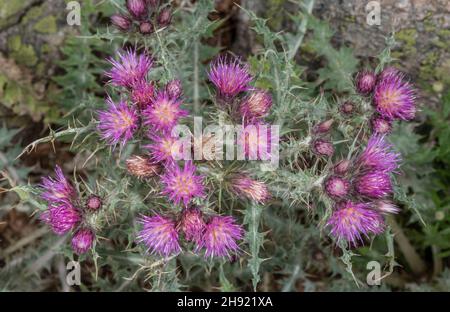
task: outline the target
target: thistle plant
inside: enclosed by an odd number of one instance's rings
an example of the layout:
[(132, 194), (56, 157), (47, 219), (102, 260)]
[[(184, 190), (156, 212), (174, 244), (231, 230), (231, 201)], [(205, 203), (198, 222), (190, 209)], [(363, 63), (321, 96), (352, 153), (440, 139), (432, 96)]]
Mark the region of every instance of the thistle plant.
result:
[[(357, 250), (385, 232), (388, 242), (393, 242), (385, 215), (402, 212), (394, 196), (397, 185), (394, 178), (400, 171), (401, 157), (389, 140), (393, 123), (413, 120), (416, 110), (414, 88), (399, 71), (390, 67), (382, 69), (391, 59), (381, 56), (378, 69), (356, 72), (358, 63), (345, 46), (338, 51), (329, 44), (331, 36), (328, 27), (305, 12), (306, 28), (313, 30), (312, 38), (305, 42), (311, 50), (328, 60), (328, 65), (319, 71), (320, 81), (307, 81), (294, 57), (300, 53), (305, 28), (289, 35), (276, 33), (266, 25), (266, 21), (247, 11), (253, 30), (261, 39), (263, 48), (246, 60), (229, 52), (203, 47), (202, 38), (209, 36), (219, 23), (207, 20), (207, 14), (213, 9), (211, 1), (203, 0), (182, 6), (171, 12), (168, 5), (157, 1), (129, 0), (110, 18), (115, 30), (90, 36), (90, 40), (110, 40), (117, 48), (115, 54), (107, 57), (103, 71), (105, 101), (100, 105), (92, 105), (90, 123), (83, 123), (74, 116), (69, 128), (53, 134), (49, 141), (58, 136), (73, 135), (71, 148), (85, 160), (70, 180), (59, 166), (32, 191), (42, 221), (58, 235), (70, 235), (70, 247), (82, 260), (95, 262), (97, 268), (108, 265), (107, 256), (121, 258), (126, 253), (123, 266), (135, 270), (130, 279), (137, 280), (145, 272), (139, 286), (159, 290), (174, 290), (190, 288), (188, 274), (211, 277), (212, 284), (251, 280), (251, 289), (258, 289), (262, 271), (297, 272), (293, 279), (300, 278), (299, 256), (308, 252), (308, 243), (314, 241), (330, 256), (339, 248), (344, 266), (336, 265), (336, 272), (353, 275), (351, 257)], [(197, 157), (197, 145), (209, 146), (214, 156), (223, 152), (217, 132), (196, 134), (195, 117), (202, 117), (204, 125), (230, 126), (251, 129), (234, 135), (230, 149), (242, 152), (243, 159), (232, 159)], [(286, 282), (282, 288), (290, 290), (292, 283)], [(270, 167), (268, 163), (276, 159), (276, 168)]]

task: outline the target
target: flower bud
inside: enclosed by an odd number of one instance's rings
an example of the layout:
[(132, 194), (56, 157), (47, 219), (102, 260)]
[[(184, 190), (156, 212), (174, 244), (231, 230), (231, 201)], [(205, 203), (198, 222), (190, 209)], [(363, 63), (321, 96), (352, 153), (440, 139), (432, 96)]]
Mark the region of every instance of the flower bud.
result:
[(139, 20), (146, 18), (148, 14), (145, 0), (127, 0), (126, 5), (128, 12), (135, 18)]
[(163, 9), (162, 9), (158, 16), (157, 21), (158, 21), (158, 25), (162, 27), (168, 26), (170, 24), (172, 16), (171, 13), (171, 9), (169, 8), (165, 8)]
[(317, 133), (326, 133), (330, 130), (332, 126), (334, 121), (333, 119), (329, 119), (329, 120), (324, 121), (318, 124), (314, 127), (314, 132)]
[(342, 160), (338, 163), (335, 166), (333, 170), (335, 174), (341, 175), (345, 175), (347, 172), (350, 165), (350, 161), (345, 159), (343, 160)]
[(183, 211), (181, 221), (181, 228), (187, 241), (191, 241), (199, 243), (202, 238), (206, 225), (203, 219), (203, 215), (199, 208), (185, 208)]
[(89, 196), (86, 201), (86, 208), (90, 210), (96, 211), (100, 209), (102, 206), (102, 199), (98, 196), (93, 194)]
[(355, 110), (355, 106), (356, 107), (354, 103), (350, 101), (345, 101), (340, 107), (340, 112), (345, 116), (349, 116), (353, 114)]
[(375, 86), (377, 78), (376, 76), (373, 72), (367, 71), (362, 71), (357, 74), (356, 81), (356, 88), (359, 94), (367, 95), (372, 92)]
[(313, 152), (321, 156), (332, 156), (334, 152), (334, 147), (332, 143), (326, 140), (320, 139), (313, 141), (312, 148)]
[(85, 253), (92, 247), (95, 236), (95, 235), (92, 230), (91, 230), (87, 228), (83, 228), (81, 229), (75, 233), (72, 239), (72, 249), (78, 254), (83, 254)]
[(154, 28), (152, 24), (150, 22), (144, 21), (146, 22), (141, 22), (139, 26), (139, 30), (141, 34), (146, 35), (150, 34), (154, 32)]
[(330, 197), (341, 198), (345, 197), (348, 193), (349, 192), (350, 184), (347, 180), (337, 176), (331, 176), (326, 180), (324, 184), (326, 193), (327, 193)]
[(392, 130), (392, 123), (390, 120), (380, 117), (373, 117), (371, 121), (372, 130), (374, 133), (381, 134), (387, 134), (391, 132)]
[(400, 210), (395, 204), (390, 201), (386, 200), (380, 200), (373, 203), (373, 208), (374, 208), (382, 213), (388, 214), (389, 213), (397, 214)]
[(111, 23), (117, 28), (122, 31), (128, 31), (130, 28), (132, 23), (130, 19), (126, 16), (119, 14), (115, 14), (111, 16)]
[(176, 99), (180, 98), (182, 94), (182, 87), (181, 82), (179, 79), (176, 79), (169, 81), (166, 86), (166, 90), (168, 94), (171, 98)]
[(151, 177), (159, 173), (160, 169), (159, 165), (154, 163), (148, 158), (142, 156), (134, 155), (126, 160), (127, 169), (130, 174), (139, 178), (146, 178)]

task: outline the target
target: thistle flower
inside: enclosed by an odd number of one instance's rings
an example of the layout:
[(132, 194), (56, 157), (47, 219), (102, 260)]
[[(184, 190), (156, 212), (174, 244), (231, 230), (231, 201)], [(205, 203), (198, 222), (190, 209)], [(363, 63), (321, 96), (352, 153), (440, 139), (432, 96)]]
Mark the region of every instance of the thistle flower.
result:
[(368, 204), (351, 202), (352, 201), (348, 201), (337, 205), (332, 215), (326, 225), (331, 228), (330, 234), (339, 241), (344, 240), (348, 241), (351, 245), (357, 245), (358, 241), (362, 241), (362, 235), (367, 236), (371, 234), (381, 234), (384, 230), (384, 221), (381, 215), (377, 212), (370, 209)]
[(85, 206), (88, 210), (97, 211), (102, 207), (102, 200), (99, 196), (92, 194), (87, 198)]
[(129, 13), (135, 18), (139, 20), (143, 19), (147, 17), (148, 13), (146, 5), (146, 0), (127, 0), (126, 2), (126, 6)]
[(180, 108), (181, 102), (178, 100), (170, 97), (167, 92), (163, 91), (158, 93), (154, 100), (153, 105), (146, 108), (143, 112), (144, 121), (144, 125), (149, 126), (158, 131), (169, 132), (177, 123), (180, 118), (188, 115), (187, 111)]
[(196, 208), (187, 208), (183, 210), (181, 221), (181, 228), (187, 241), (192, 241), (199, 244), (202, 238), (206, 225), (203, 219), (202, 213), (201, 213), (200, 209)]
[(218, 57), (211, 63), (209, 77), (210, 81), (214, 84), (217, 89), (220, 96), (226, 100), (233, 98), (240, 93), (249, 89), (249, 84), (252, 79), (252, 77), (249, 72), (249, 68), (247, 64), (241, 65), (239, 59), (227, 55)]
[(62, 202), (60, 203), (50, 204), (47, 211), (42, 214), (40, 219), (44, 222), (49, 225), (53, 232), (58, 235), (62, 235), (68, 232), (73, 229), (78, 225), (81, 220), (81, 212), (70, 203), (66, 202)]
[(188, 205), (189, 201), (195, 197), (200, 197), (204, 196), (203, 177), (201, 176), (195, 175), (196, 167), (192, 163), (192, 161), (186, 161), (183, 170), (175, 164), (170, 165), (161, 179), (165, 186), (165, 188), (162, 193), (168, 196), (170, 200), (177, 204), (181, 202), (186, 206)]
[(55, 169), (56, 178), (46, 177), (42, 178), (42, 183), (39, 185), (43, 188), (43, 192), (41, 194), (41, 198), (52, 204), (66, 202), (71, 202), (76, 196), (76, 191), (70, 183), (65, 177), (60, 167), (56, 164)]
[(139, 26), (139, 30), (141, 34), (146, 35), (150, 34), (154, 32), (154, 28), (153, 24), (147, 21), (143, 21), (145, 22), (141, 22)]
[(133, 155), (126, 160), (127, 169), (130, 174), (139, 178), (148, 178), (154, 176), (160, 172), (160, 166), (156, 163), (148, 158), (143, 156)]
[(162, 27), (168, 26), (170, 24), (172, 16), (171, 9), (169, 8), (165, 8), (161, 10), (157, 18), (158, 25)]
[(354, 112), (356, 107), (355, 103), (354, 103), (350, 101), (345, 101), (344, 104), (343, 102), (339, 108), (340, 111), (343, 115), (348, 116), (352, 115)]
[[(254, 160), (269, 160), (271, 156), (271, 147), (272, 141), (276, 139), (272, 137), (273, 135), (270, 126), (266, 124), (261, 123), (257, 124), (251, 124), (245, 125), (238, 134), (237, 139), (238, 150), (238, 154), (242, 151), (245, 157), (246, 158)], [(239, 154), (237, 157), (241, 157)]]
[(176, 138), (169, 135), (164, 135), (162, 136), (151, 136), (154, 143), (143, 146), (145, 148), (149, 150), (151, 154), (153, 160), (158, 163), (171, 162), (182, 159), (182, 145), (178, 145), (178, 141)]
[(385, 140), (385, 136), (381, 136), (373, 135), (369, 140), (365, 149), (359, 156), (356, 161), (359, 165), (365, 168), (370, 169), (374, 169), (382, 171), (391, 172), (397, 169), (400, 161), (400, 154), (392, 152), (393, 146)]
[(374, 209), (384, 214), (395, 214), (399, 212), (400, 211), (399, 207), (390, 201), (386, 200), (378, 200), (373, 203), (372, 206)]
[(237, 241), (243, 239), (243, 229), (238, 225), (236, 223), (234, 218), (230, 216), (215, 216), (207, 223), (203, 238), (198, 245), (197, 250), (205, 248), (205, 258), (211, 257), (226, 257), (231, 258), (230, 252), (234, 253), (239, 251), (239, 246), (237, 245)]
[(326, 193), (327, 193), (330, 197), (341, 198), (345, 197), (348, 193), (349, 192), (350, 184), (347, 180), (337, 176), (331, 176), (326, 180), (324, 184)]
[(351, 163), (349, 160), (343, 159), (345, 160), (342, 160), (335, 165), (333, 169), (334, 173), (338, 175), (345, 175), (347, 172)]
[(271, 96), (268, 91), (260, 90), (255, 90), (243, 100), (240, 106), (240, 112), (244, 118), (252, 120), (253, 119), (257, 119), (265, 117), (268, 113), (272, 105), (272, 100)]
[(372, 92), (375, 86), (377, 78), (375, 74), (373, 72), (369, 71), (362, 71), (357, 74), (356, 81), (356, 87), (357, 91), (361, 94), (366, 95)]
[(170, 98), (177, 99), (178, 99), (181, 97), (182, 93), (182, 85), (180, 80), (179, 79), (176, 79), (169, 81), (165, 87), (165, 89)]
[(250, 199), (254, 201), (262, 204), (266, 203), (269, 198), (271, 197), (267, 186), (264, 182), (254, 180), (247, 176), (242, 174), (234, 176), (231, 180), (231, 187), (234, 192), (239, 196)]
[(79, 230), (74, 234), (74, 235), (71, 242), (72, 248), (77, 254), (83, 254), (87, 252), (92, 247), (95, 237), (95, 235), (93, 231), (87, 228), (83, 228)]
[(141, 54), (137, 55), (137, 51), (130, 49), (125, 51), (125, 53), (117, 52), (119, 59), (118, 61), (111, 58), (107, 60), (113, 65), (110, 71), (106, 72), (106, 76), (110, 78), (110, 83), (116, 86), (121, 86), (131, 88), (134, 83), (144, 80), (147, 74), (153, 65), (153, 59), (149, 56), (145, 54)]
[(155, 88), (153, 84), (148, 82), (144, 80), (143, 80), (136, 82), (133, 86), (131, 92), (131, 98), (133, 102), (137, 104), (140, 108), (145, 108), (153, 103), (153, 101), (155, 93)]
[(404, 75), (400, 72), (396, 74), (388, 74), (381, 80), (376, 85), (373, 98), (375, 106), (380, 115), (391, 120), (394, 119), (410, 120), (414, 118), (416, 110), (415, 103), (415, 93), (413, 88), (410, 83), (404, 80)]
[(334, 151), (334, 147), (332, 143), (326, 140), (322, 139), (318, 139), (313, 142), (312, 147), (313, 152), (321, 156), (327, 156), (329, 157), (333, 155)]
[(372, 130), (374, 133), (382, 135), (390, 133), (392, 130), (392, 121), (389, 120), (381, 117), (373, 117), (371, 121)]
[(172, 219), (157, 215), (152, 217), (144, 216), (141, 217), (138, 222), (142, 224), (142, 228), (137, 237), (137, 241), (144, 244), (151, 253), (156, 253), (162, 256), (167, 257), (181, 252), (181, 246), (180, 248), (178, 233), (176, 229), (175, 223)]
[(334, 122), (333, 118), (328, 120), (324, 121), (314, 126), (314, 132), (318, 134), (320, 134), (327, 133), (331, 128)]
[(98, 126), (101, 136), (109, 145), (116, 145), (119, 143), (123, 146), (131, 139), (138, 126), (138, 119), (134, 109), (129, 107), (126, 102), (121, 100), (118, 104), (114, 103), (111, 98), (107, 98), (108, 110), (98, 112), (99, 125)]
[(393, 190), (389, 174), (385, 172), (381, 171), (373, 171), (361, 175), (356, 178), (355, 184), (355, 188), (357, 192), (361, 195), (371, 198), (382, 198), (387, 196), (391, 194)]
[(379, 82), (391, 76), (395, 76), (399, 74), (400, 72), (399, 70), (393, 67), (388, 67), (383, 70), (383, 71), (379, 73), (377, 78), (378, 82)]
[(132, 24), (132, 22), (127, 16), (120, 14), (115, 14), (111, 16), (111, 23), (117, 28), (122, 31), (128, 31), (130, 28)]

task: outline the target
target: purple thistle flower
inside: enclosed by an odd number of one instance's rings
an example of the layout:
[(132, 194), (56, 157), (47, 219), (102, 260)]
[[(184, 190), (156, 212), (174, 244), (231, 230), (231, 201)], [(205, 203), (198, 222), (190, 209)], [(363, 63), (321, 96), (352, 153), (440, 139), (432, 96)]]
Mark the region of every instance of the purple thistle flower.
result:
[(416, 110), (415, 103), (415, 92), (411, 84), (404, 79), (404, 74), (400, 73), (386, 75), (384, 79), (380, 80), (376, 85), (373, 98), (375, 106), (380, 115), (391, 120), (394, 119), (410, 120), (414, 118)]
[(349, 192), (350, 184), (347, 180), (337, 176), (331, 176), (326, 180), (324, 184), (326, 193), (327, 193), (330, 197), (341, 198), (345, 197), (348, 193)]
[(129, 13), (135, 18), (139, 20), (143, 19), (147, 17), (148, 13), (146, 5), (146, 0), (127, 0), (126, 2), (126, 6)]
[(64, 175), (61, 168), (56, 164), (55, 169), (56, 178), (46, 177), (42, 178), (42, 182), (40, 185), (44, 190), (41, 194), (41, 198), (52, 204), (65, 202), (70, 203), (77, 196), (76, 191)]
[(53, 232), (58, 235), (62, 235), (68, 232), (77, 226), (81, 219), (81, 214), (79, 210), (74, 207), (71, 203), (67, 202), (60, 202), (62, 203), (50, 204), (47, 211), (43, 212), (40, 218), (42, 221), (49, 225)]
[(384, 221), (381, 215), (377, 212), (369, 208), (369, 205), (364, 203), (356, 203), (349, 201), (344, 202), (344, 203), (336, 205), (336, 209), (333, 213), (326, 225), (331, 227), (330, 234), (339, 241), (344, 240), (355, 246), (360, 241), (363, 239), (361, 235), (367, 236), (370, 234), (381, 234), (384, 230)]
[(176, 150), (178, 145), (178, 141), (176, 138), (169, 135), (164, 135), (162, 136), (151, 136), (154, 143), (143, 146), (145, 148), (149, 150), (151, 154), (153, 160), (158, 163), (171, 162), (181, 159), (182, 155), (182, 147), (180, 143), (179, 150)]
[(118, 61), (111, 58), (107, 60), (113, 65), (112, 69), (108, 72), (106, 72), (106, 76), (110, 78), (110, 83), (116, 86), (121, 86), (125, 87), (130, 88), (136, 83), (140, 81), (145, 80), (147, 74), (153, 65), (153, 59), (149, 56), (145, 54), (141, 54), (137, 55), (137, 51), (130, 49), (125, 51), (125, 53), (118, 52), (119, 59)]
[(182, 85), (180, 80), (179, 79), (175, 79), (170, 81), (169, 81), (165, 87), (165, 89), (167, 93), (169, 96), (170, 97), (174, 99), (179, 99), (182, 95), (183, 90), (182, 89)]
[(373, 135), (369, 140), (365, 149), (359, 156), (356, 162), (361, 166), (368, 169), (374, 169), (382, 171), (390, 172), (395, 171), (398, 167), (400, 160), (400, 154), (396, 153), (392, 151), (393, 146), (385, 140), (385, 136), (381, 136)]
[(168, 196), (170, 200), (177, 204), (181, 202), (186, 206), (188, 205), (189, 201), (195, 197), (200, 197), (204, 196), (203, 176), (195, 175), (196, 167), (192, 163), (192, 161), (186, 161), (183, 170), (177, 164), (172, 164), (167, 168), (165, 173), (160, 180), (165, 184), (165, 188), (162, 193)]
[(168, 132), (177, 124), (180, 118), (188, 115), (188, 112), (180, 108), (181, 101), (170, 97), (167, 92), (163, 91), (159, 92), (154, 100), (153, 105), (146, 108), (143, 112), (144, 121), (144, 125), (149, 126), (158, 131)]
[(399, 207), (390, 201), (386, 200), (378, 200), (373, 203), (372, 206), (374, 209), (384, 214), (396, 214), (400, 211)]
[(181, 253), (181, 248), (179, 242), (179, 238), (175, 223), (172, 219), (157, 215), (152, 217), (144, 216), (141, 217), (138, 222), (142, 224), (143, 227), (137, 237), (138, 242), (145, 245), (151, 253), (156, 253), (166, 257), (171, 255)]
[(226, 55), (217, 57), (211, 64), (210, 68), (209, 77), (210, 81), (215, 85), (219, 93), (219, 95), (225, 99), (231, 99), (240, 93), (249, 89), (249, 84), (253, 77), (249, 74), (249, 66), (246, 64), (241, 66), (240, 59)]
[(120, 14), (115, 14), (111, 16), (111, 23), (117, 28), (122, 31), (128, 31), (130, 28), (132, 24), (132, 22), (127, 16)]
[(390, 133), (392, 130), (392, 121), (384, 118), (382, 117), (380, 117), (376, 116), (378, 117), (373, 117), (371, 121), (372, 130), (374, 133), (382, 135)]
[(249, 95), (244, 99), (240, 105), (240, 112), (244, 119), (252, 120), (262, 118), (268, 114), (270, 109), (272, 105), (272, 98), (269, 92), (262, 90), (255, 90)]
[(132, 87), (131, 93), (131, 97), (132, 101), (138, 105), (141, 109), (145, 109), (148, 106), (152, 105), (155, 94), (155, 88), (153, 84), (148, 82), (144, 80), (135, 83)]
[(356, 88), (359, 94), (367, 95), (372, 92), (375, 86), (377, 78), (375, 74), (373, 72), (369, 71), (363, 71), (359, 72), (356, 78)]
[(326, 140), (322, 139), (318, 139), (313, 142), (312, 147), (313, 152), (320, 156), (327, 156), (329, 157), (333, 155), (334, 153), (334, 147), (332, 143)]
[(234, 176), (231, 180), (231, 187), (234, 192), (238, 195), (242, 197), (247, 198), (259, 203), (263, 204), (267, 202), (271, 197), (267, 186), (264, 182), (254, 180), (247, 176), (242, 174)]
[(237, 241), (243, 239), (243, 229), (235, 223), (235, 219), (230, 216), (215, 216), (208, 222), (202, 239), (197, 247), (197, 251), (205, 247), (205, 258), (211, 257), (226, 257), (231, 258), (230, 252), (234, 253), (239, 251), (239, 246), (237, 245)]
[(349, 160), (343, 159), (345, 160), (342, 160), (335, 165), (333, 169), (334, 173), (340, 175), (345, 175), (347, 172), (350, 166), (351, 162)]
[(101, 137), (110, 145), (115, 145), (119, 143), (123, 146), (128, 141), (131, 139), (138, 126), (138, 119), (135, 110), (131, 108), (122, 100), (117, 104), (114, 103), (111, 98), (107, 98), (108, 110), (98, 112), (98, 116), (99, 122), (98, 129), (101, 133)]
[(102, 206), (102, 200), (99, 196), (92, 194), (87, 198), (85, 206), (89, 210), (94, 211), (98, 211)]
[(93, 246), (94, 238), (95, 240), (95, 235), (93, 231), (87, 228), (83, 228), (79, 230), (74, 234), (74, 235), (71, 242), (72, 248), (77, 254), (83, 254), (87, 252)]
[(206, 226), (200, 209), (196, 208), (187, 208), (183, 210), (181, 221), (181, 228), (187, 241), (192, 241), (199, 244), (203, 236)]
[(356, 178), (355, 185), (355, 189), (359, 194), (367, 197), (376, 199), (385, 197), (391, 194), (393, 190), (389, 174), (385, 172), (381, 171), (373, 171), (361, 175)]

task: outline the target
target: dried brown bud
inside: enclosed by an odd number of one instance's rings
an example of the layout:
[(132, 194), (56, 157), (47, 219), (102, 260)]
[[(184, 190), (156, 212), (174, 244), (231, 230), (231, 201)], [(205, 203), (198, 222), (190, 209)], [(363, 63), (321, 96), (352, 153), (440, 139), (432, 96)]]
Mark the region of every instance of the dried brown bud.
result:
[(128, 172), (132, 175), (141, 178), (146, 178), (151, 177), (159, 173), (160, 167), (158, 164), (154, 163), (148, 158), (144, 156), (133, 155), (126, 160), (126, 164)]

